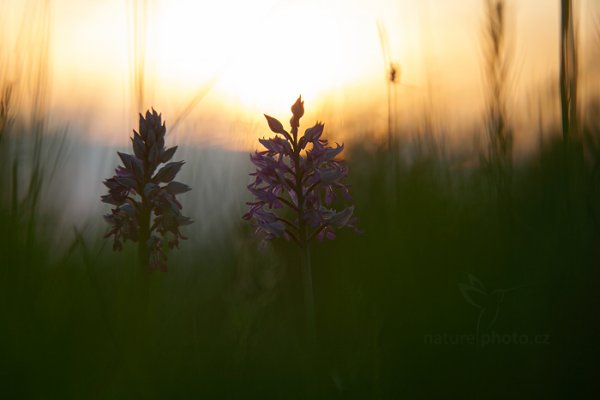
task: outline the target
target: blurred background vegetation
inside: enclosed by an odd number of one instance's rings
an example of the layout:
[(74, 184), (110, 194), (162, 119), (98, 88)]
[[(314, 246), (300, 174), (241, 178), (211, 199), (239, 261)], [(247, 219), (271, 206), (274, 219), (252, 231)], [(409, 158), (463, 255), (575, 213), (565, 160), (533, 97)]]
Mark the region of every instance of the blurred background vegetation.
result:
[[(299, 254), (294, 245), (278, 240), (261, 252), (250, 226), (242, 220), (250, 164), (247, 152), (180, 141), (179, 158), (186, 160), (181, 179), (194, 189), (182, 197), (185, 212), (197, 221), (185, 233), (191, 238), (170, 256), (168, 273), (142, 273), (137, 266), (134, 245), (114, 254), (104, 235), (101, 179), (110, 176), (119, 147), (85, 140), (86, 122), (52, 114), (51, 1), (32, 2), (14, 34), (3, 32), (0, 65), (0, 396), (4, 398), (417, 398), (572, 398), (591, 394), (600, 350), (597, 312), (600, 275), (600, 87), (583, 80), (582, 50), (571, 1), (561, 0), (557, 74), (537, 100), (527, 99), (538, 123), (524, 130), (514, 123), (517, 77), (514, 47), (519, 37), (510, 24), (516, 2), (485, 0), (480, 32), (484, 114), (463, 135), (465, 142), (454, 145), (433, 105), (420, 116), (403, 124), (391, 98), (384, 99), (384, 124), (346, 123), (345, 128), (359, 133), (345, 140), (349, 179), (362, 234), (342, 232), (335, 241), (315, 244), (313, 259), (318, 344), (314, 350), (305, 341)], [(147, 61), (144, 49), (147, 2), (128, 2), (131, 20), (131, 115), (148, 104)], [(167, 119), (167, 128), (184, 120), (211, 89), (209, 81), (179, 113)], [(598, 64), (600, 25), (597, 21), (590, 28), (586, 68)], [(518, 136), (538, 138), (534, 150), (518, 155), (513, 144)], [(391, 64), (386, 66), (382, 92), (392, 97), (400, 82), (390, 75)], [(474, 304), (461, 291), (461, 285), (474, 284), (473, 277), (483, 285)], [(558, 118), (534, 102), (554, 104)], [(494, 316), (478, 325), (482, 311)], [(266, 126), (251, 128), (266, 134)]]

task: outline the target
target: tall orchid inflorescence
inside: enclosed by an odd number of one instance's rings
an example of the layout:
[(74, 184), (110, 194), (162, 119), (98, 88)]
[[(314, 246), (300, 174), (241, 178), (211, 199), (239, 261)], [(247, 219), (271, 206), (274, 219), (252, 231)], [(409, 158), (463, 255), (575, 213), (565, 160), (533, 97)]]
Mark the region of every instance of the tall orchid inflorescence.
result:
[(313, 238), (324, 239), (334, 239), (336, 229), (347, 227), (355, 228), (354, 207), (349, 205), (338, 211), (334, 207), (335, 200), (340, 197), (347, 203), (351, 200), (347, 187), (343, 183), (347, 170), (344, 162), (335, 158), (343, 151), (343, 146), (330, 147), (327, 140), (321, 138), (324, 126), (319, 121), (299, 138), (298, 134), (299, 122), (304, 113), (304, 104), (300, 96), (292, 106), (291, 131), (287, 132), (279, 121), (265, 114), (270, 129), (279, 136), (259, 140), (265, 149), (251, 154), (251, 161), (258, 168), (251, 175), (255, 180), (247, 187), (255, 197), (255, 201), (247, 203), (251, 209), (244, 215), (244, 219), (254, 220), (257, 233), (263, 234), (265, 241), (280, 237), (295, 241), (303, 250), (304, 260), (303, 273), (307, 322), (307, 331), (309, 342), (314, 343), (316, 339), (315, 317), (310, 252), (310, 243)]
[[(177, 150), (177, 146), (165, 148), (165, 140), (166, 128), (159, 114), (153, 110), (146, 112), (145, 119), (140, 113), (139, 126), (139, 133), (134, 130), (132, 141), (134, 154), (118, 153), (123, 165), (116, 168), (114, 177), (103, 181), (109, 190), (108, 194), (102, 196), (102, 202), (116, 206), (105, 216), (105, 220), (112, 225), (105, 237), (113, 236), (113, 249), (117, 251), (122, 250), (122, 242), (129, 240), (137, 242), (141, 266), (166, 270), (166, 248), (178, 247), (180, 239), (186, 239), (179, 230), (180, 226), (189, 224), (193, 221), (181, 214), (182, 206), (174, 196), (192, 190), (187, 185), (173, 180), (185, 161), (169, 162)], [(159, 165), (165, 164), (155, 173)]]
[(300, 247), (307, 247), (313, 238), (324, 239), (334, 239), (336, 229), (347, 227), (354, 227), (353, 206), (347, 206), (338, 211), (333, 208), (334, 201), (339, 197), (347, 202), (351, 200), (348, 188), (342, 183), (348, 172), (344, 162), (335, 158), (343, 151), (343, 145), (330, 147), (327, 140), (321, 138), (324, 126), (319, 121), (299, 138), (298, 134), (299, 122), (304, 113), (304, 103), (300, 96), (292, 107), (291, 130), (289, 134), (277, 119), (265, 114), (270, 130), (279, 135), (268, 139), (258, 139), (265, 149), (251, 154), (251, 161), (258, 169), (251, 175), (256, 179), (247, 187), (257, 200), (247, 203), (251, 208), (244, 218), (254, 220), (257, 233), (263, 234), (266, 241), (280, 236), (295, 241)]

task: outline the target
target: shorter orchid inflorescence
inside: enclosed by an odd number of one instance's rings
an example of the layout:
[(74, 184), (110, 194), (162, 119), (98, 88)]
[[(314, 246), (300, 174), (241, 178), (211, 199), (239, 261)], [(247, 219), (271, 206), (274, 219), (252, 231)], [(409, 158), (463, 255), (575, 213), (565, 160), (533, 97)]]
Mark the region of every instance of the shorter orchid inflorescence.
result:
[(256, 201), (248, 202), (250, 209), (243, 217), (248, 220), (254, 220), (257, 232), (267, 240), (280, 237), (295, 241), (300, 247), (306, 247), (313, 238), (324, 239), (334, 239), (336, 229), (347, 227), (355, 228), (354, 207), (350, 205), (338, 210), (334, 209), (334, 204), (338, 198), (347, 203), (351, 201), (348, 189), (343, 182), (348, 172), (344, 162), (336, 158), (343, 150), (343, 145), (330, 147), (327, 140), (322, 139), (324, 125), (318, 122), (300, 137), (298, 134), (299, 122), (304, 113), (304, 104), (300, 96), (292, 107), (291, 131), (287, 132), (279, 121), (265, 114), (270, 129), (279, 136), (258, 140), (266, 150), (254, 152), (251, 156), (251, 161), (258, 168), (251, 174), (255, 180), (247, 187), (254, 196)]
[[(181, 214), (182, 206), (174, 196), (192, 190), (187, 185), (173, 180), (184, 163), (183, 161), (169, 162), (178, 147), (165, 148), (165, 140), (166, 128), (159, 114), (154, 110), (146, 112), (145, 119), (140, 113), (139, 126), (139, 133), (134, 130), (134, 136), (131, 138), (134, 154), (118, 153), (123, 165), (117, 168), (113, 177), (104, 181), (109, 190), (108, 194), (102, 196), (102, 202), (116, 206), (104, 217), (111, 227), (105, 237), (113, 236), (113, 249), (117, 251), (122, 250), (122, 242), (129, 240), (138, 243), (141, 266), (166, 270), (166, 249), (178, 247), (180, 239), (186, 239), (179, 230), (180, 226), (189, 224), (193, 221)], [(159, 165), (165, 163), (156, 173)]]

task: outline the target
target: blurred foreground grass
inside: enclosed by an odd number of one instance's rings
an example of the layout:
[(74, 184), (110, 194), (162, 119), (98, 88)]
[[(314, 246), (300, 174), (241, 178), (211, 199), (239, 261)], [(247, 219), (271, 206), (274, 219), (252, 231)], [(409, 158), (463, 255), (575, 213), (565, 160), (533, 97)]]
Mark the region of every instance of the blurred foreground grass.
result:
[[(313, 263), (317, 313), (318, 348), (313, 358), (305, 345), (298, 255), (292, 245), (280, 241), (261, 253), (249, 227), (240, 220), (222, 242), (187, 242), (172, 256), (168, 273), (141, 274), (136, 265), (134, 245), (117, 255), (100, 236), (90, 239), (76, 230), (60, 240), (70, 245), (57, 248), (51, 227), (60, 217), (47, 212), (30, 221), (4, 201), (0, 214), (0, 381), (2, 398), (306, 398), (410, 398), (459, 397), (564, 398), (590, 390), (599, 353), (597, 319), (600, 236), (595, 216), (599, 209), (597, 165), (575, 158), (566, 176), (564, 146), (556, 141), (514, 166), (510, 196), (499, 198), (484, 167), (463, 164), (431, 151), (417, 152), (412, 163), (390, 161), (385, 151), (367, 151), (358, 146), (349, 148), (350, 182), (363, 234), (341, 233), (336, 241), (316, 244)], [(474, 307), (461, 293), (460, 284), (468, 283), (471, 275), (486, 287)], [(478, 315), (484, 308), (493, 317), (477, 330)], [(500, 297), (494, 290), (513, 289)]]

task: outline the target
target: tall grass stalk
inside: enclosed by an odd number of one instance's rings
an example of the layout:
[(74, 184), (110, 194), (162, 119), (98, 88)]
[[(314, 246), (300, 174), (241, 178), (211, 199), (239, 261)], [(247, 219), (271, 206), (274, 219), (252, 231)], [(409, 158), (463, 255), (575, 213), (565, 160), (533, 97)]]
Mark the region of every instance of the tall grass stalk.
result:
[(50, 146), (54, 139), (48, 137), (48, 113), (51, 83), (51, 46), (51, 4), (49, 0), (28, 1), (24, 6), (16, 37), (13, 44), (4, 39), (3, 43), (11, 57), (2, 64), (0, 74), (0, 132), (2, 151), (2, 184), (8, 195), (4, 200), (8, 200), (12, 220), (15, 224), (23, 222), (26, 243), (31, 244), (39, 227), (37, 220), (39, 216), (41, 201), (45, 189), (50, 188), (50, 181), (60, 162), (65, 145), (64, 140), (58, 142), (58, 147)]
[(567, 235), (573, 234), (574, 225), (573, 219), (581, 210), (580, 197), (583, 184), (583, 149), (579, 130), (578, 105), (579, 66), (578, 61), (579, 46), (575, 12), (572, 0), (561, 0), (560, 47), (560, 70), (559, 81), (563, 146), (563, 185), (565, 193), (565, 198), (564, 216), (568, 222), (568, 230)]
[(397, 199), (396, 180), (398, 152), (397, 144), (395, 138), (397, 126), (396, 122), (397, 112), (397, 88), (399, 80), (399, 66), (396, 62), (392, 61), (391, 54), (387, 32), (382, 22), (378, 21), (377, 25), (380, 44), (382, 52), (387, 93), (387, 150), (388, 166), (386, 174), (390, 188), (390, 195), (388, 198), (388, 209), (393, 213)]
[(486, 113), (486, 127), (488, 142), (486, 161), (491, 174), (499, 202), (509, 202), (512, 176), (513, 141), (513, 133), (508, 116), (507, 106), (511, 85), (512, 50), (507, 29), (507, 6), (505, 0), (486, 0), (485, 7), (486, 19), (483, 34), (483, 45), (485, 72), (485, 81), (487, 86)]
[(147, 105), (148, 97), (147, 89), (148, 85), (147, 72), (147, 65), (146, 61), (147, 57), (148, 41), (148, 26), (150, 11), (150, 0), (129, 0), (128, 5), (130, 44), (129, 56), (130, 58), (130, 75), (132, 91), (132, 98), (133, 116), (145, 109)]
[(572, 0), (561, 0), (560, 50), (560, 91), (561, 111), (562, 129), (563, 139), (565, 143), (569, 142), (577, 132), (577, 92), (578, 70), (578, 57), (576, 45), (576, 34), (574, 25), (573, 6)]
[(29, 202), (29, 215), (27, 227), (27, 240), (30, 244), (33, 238), (40, 197), (44, 180), (45, 173), (42, 163), (42, 143), (47, 127), (46, 123), (50, 91), (49, 67), (50, 63), (50, 2), (46, 0), (32, 6), (32, 22), (31, 29), (22, 38), (25, 42), (18, 45), (22, 46), (29, 46), (30, 51), (29, 70), (23, 77), (30, 97), (30, 110), (31, 114), (30, 127), (33, 142), (33, 156), (30, 176), (26, 194), (26, 198)]
[(399, 67), (397, 63), (392, 61), (389, 45), (388, 35), (383, 23), (379, 22), (377, 24), (380, 43), (382, 50), (387, 91), (387, 142), (388, 150), (393, 158), (393, 148), (394, 136), (396, 128), (395, 118), (396, 116), (396, 104), (397, 94), (396, 85), (399, 80)]

